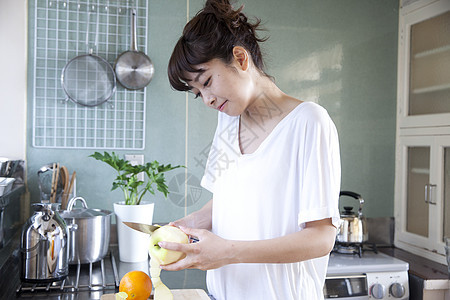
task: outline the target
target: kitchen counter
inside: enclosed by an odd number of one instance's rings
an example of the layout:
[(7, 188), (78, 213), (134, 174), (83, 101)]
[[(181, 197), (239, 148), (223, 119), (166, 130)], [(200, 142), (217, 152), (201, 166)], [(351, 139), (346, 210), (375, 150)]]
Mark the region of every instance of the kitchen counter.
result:
[[(47, 291), (43, 290), (38, 292), (33, 292), (27, 291), (17, 295), (16, 290), (20, 283), (20, 259), (19, 254), (20, 230), (18, 230), (8, 245), (1, 249), (0, 258), (9, 256), (0, 267), (0, 299), (96, 299), (100, 299), (102, 294), (115, 293), (114, 278), (111, 271), (106, 268), (106, 282), (110, 284), (106, 288), (94, 291), (90, 291), (86, 288), (80, 288), (78, 292), (70, 291), (64, 293), (54, 289)], [(184, 270), (175, 272), (162, 271), (161, 276), (162, 281), (171, 289), (202, 289), (206, 291), (206, 272), (199, 270)], [(148, 272), (149, 262), (145, 261), (141, 263), (125, 263), (119, 261), (118, 249), (117, 244), (111, 244), (110, 249), (110, 254), (104, 260), (104, 266), (111, 265), (111, 254), (115, 259), (119, 281), (126, 272), (133, 270), (140, 270)], [(80, 283), (85, 279), (89, 281), (89, 265), (81, 265)], [(71, 265), (70, 270), (69, 277), (77, 272), (77, 265)], [(92, 265), (100, 268), (100, 261)], [(93, 277), (95, 281), (96, 273), (94, 268)]]
[(409, 277), (411, 300), (434, 299), (432, 300), (441, 299), (449, 299), (450, 295), (450, 283), (448, 270), (446, 265), (441, 264), (397, 248), (379, 248), (380, 252), (382, 252), (407, 262), (409, 263)]
[(430, 260), (413, 254), (398, 248), (378, 248), (379, 251), (407, 262), (409, 263), (409, 273), (417, 276), (424, 279), (429, 280), (448, 280), (449, 276), (447, 266)]

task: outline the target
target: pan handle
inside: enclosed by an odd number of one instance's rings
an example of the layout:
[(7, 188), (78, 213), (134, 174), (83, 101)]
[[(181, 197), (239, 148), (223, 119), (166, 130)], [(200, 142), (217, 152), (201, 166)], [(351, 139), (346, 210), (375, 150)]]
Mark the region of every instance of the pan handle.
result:
[(87, 23), (86, 38), (86, 42), (85, 40), (86, 46), (86, 50), (90, 55), (91, 53), (92, 55), (93, 49), (90, 48), (89, 41), (89, 32), (90, 26), (91, 12), (89, 12), (87, 18)]
[(131, 9), (131, 50), (134, 51), (138, 51), (137, 48), (137, 41), (136, 26), (137, 22), (136, 21), (136, 9)]

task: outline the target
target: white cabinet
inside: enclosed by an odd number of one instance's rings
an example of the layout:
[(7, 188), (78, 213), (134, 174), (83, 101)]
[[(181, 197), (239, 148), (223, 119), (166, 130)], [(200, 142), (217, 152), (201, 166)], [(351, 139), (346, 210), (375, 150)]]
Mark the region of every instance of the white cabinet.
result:
[(413, 1), (409, 6), (403, 5), (400, 11), (399, 26), (398, 89), (396, 152), (395, 213), (395, 246), (410, 252), (446, 264), (443, 240), (444, 236), (450, 236), (450, 0), (424, 1)]
[(450, 135), (401, 136), (397, 146), (396, 185), (396, 205), (395, 209), (396, 229), (396, 246), (408, 251), (445, 264), (443, 236), (450, 236)]
[(421, 2), (429, 3), (422, 7), (408, 12), (407, 7), (400, 9), (399, 24), (399, 49), (398, 72), (398, 121), (400, 128), (423, 126), (437, 126), (450, 125), (450, 1), (446, 0), (431, 2), (429, 1), (416, 1), (416, 5)]

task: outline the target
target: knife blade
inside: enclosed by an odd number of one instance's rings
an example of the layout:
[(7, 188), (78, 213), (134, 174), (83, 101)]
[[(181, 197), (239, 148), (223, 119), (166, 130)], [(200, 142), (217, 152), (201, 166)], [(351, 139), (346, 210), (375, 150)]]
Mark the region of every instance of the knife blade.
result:
[(131, 222), (121, 222), (124, 224), (129, 227), (133, 229), (147, 234), (151, 234), (157, 229), (161, 227), (162, 226), (156, 225), (152, 225), (139, 223)]

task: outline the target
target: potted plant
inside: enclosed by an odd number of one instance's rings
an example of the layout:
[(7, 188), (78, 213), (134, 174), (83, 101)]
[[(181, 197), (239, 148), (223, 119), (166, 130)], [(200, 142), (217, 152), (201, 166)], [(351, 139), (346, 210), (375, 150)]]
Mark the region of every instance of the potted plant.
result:
[[(153, 201), (144, 201), (144, 195), (148, 192), (154, 195), (157, 191), (161, 192), (166, 199), (169, 192), (165, 180), (164, 173), (182, 166), (161, 165), (157, 160), (140, 165), (133, 165), (128, 161), (121, 158), (113, 152), (110, 154), (106, 152), (103, 154), (96, 152), (89, 156), (107, 164), (117, 171), (117, 175), (112, 184), (112, 190), (121, 189), (124, 195), (124, 201), (114, 203), (114, 210), (116, 217), (118, 236), (120, 260), (124, 262), (140, 262), (148, 259), (148, 252), (149, 236), (129, 228), (121, 222), (126, 221), (137, 222), (141, 223), (152, 224), (154, 205)], [(140, 180), (138, 174), (144, 173), (144, 181)]]

